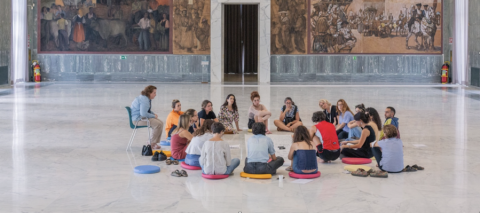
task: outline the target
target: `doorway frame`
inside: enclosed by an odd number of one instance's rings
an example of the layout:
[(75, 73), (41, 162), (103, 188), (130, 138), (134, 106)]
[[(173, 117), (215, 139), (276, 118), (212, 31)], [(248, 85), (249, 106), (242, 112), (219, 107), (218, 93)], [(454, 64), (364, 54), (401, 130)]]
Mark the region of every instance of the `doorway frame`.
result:
[(270, 0), (218, 0), (216, 1), (211, 1), (211, 54), (210, 58), (211, 64), (211, 83), (224, 83), (224, 31), (223, 27), (225, 19), (224, 14), (226, 4), (258, 5), (258, 11), (259, 15), (258, 22), (258, 65), (257, 76), (258, 83), (270, 83), (270, 21), (270, 12), (271, 14)]

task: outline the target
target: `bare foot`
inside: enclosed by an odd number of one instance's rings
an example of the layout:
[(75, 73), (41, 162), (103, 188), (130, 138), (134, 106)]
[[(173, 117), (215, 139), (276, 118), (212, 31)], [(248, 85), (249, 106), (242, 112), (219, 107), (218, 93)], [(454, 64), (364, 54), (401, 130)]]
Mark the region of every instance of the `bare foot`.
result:
[(266, 134), (271, 134), (273, 133), (268, 130), (266, 130)]
[(150, 146), (153, 148), (151, 149), (161, 149), (161, 146), (157, 145), (159, 144), (154, 144)]
[(325, 161), (321, 159), (318, 161), (321, 163), (325, 163)]

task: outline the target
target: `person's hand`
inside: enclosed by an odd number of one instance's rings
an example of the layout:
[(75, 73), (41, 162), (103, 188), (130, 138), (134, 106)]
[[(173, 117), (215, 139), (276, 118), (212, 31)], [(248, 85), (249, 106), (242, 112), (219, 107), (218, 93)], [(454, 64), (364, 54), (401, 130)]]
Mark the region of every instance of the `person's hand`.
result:
[(292, 109), (292, 105), (287, 105), (286, 108), (285, 112), (286, 111), (290, 111)]
[(156, 114), (155, 113), (155, 118), (158, 119), (158, 115)]
[(292, 123), (289, 123), (285, 126), (290, 127), (292, 126)]
[(349, 142), (347, 141), (343, 141), (342, 140), (341, 145), (345, 145)]

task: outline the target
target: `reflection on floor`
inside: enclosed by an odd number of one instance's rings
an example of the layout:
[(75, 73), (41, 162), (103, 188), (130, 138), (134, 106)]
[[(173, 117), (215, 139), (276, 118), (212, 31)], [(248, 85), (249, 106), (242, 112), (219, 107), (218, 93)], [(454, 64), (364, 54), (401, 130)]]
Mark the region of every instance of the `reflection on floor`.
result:
[[(243, 81), (247, 83), (257, 83), (258, 81), (258, 75), (256, 74), (246, 74), (242, 76), (242, 74), (224, 74), (224, 81), (228, 83), (240, 83)], [(242, 78), (243, 76), (243, 80)]]
[[(480, 124), (479, 91), (457, 88), (407, 87), (333, 87), (231, 86), (225, 87), (206, 84), (175, 84), (155, 83), (159, 90), (151, 108), (163, 121), (170, 110), (171, 99), (181, 99), (183, 111), (189, 108), (200, 109), (201, 102), (206, 98), (212, 101), (216, 113), (228, 94), (235, 94), (239, 106), (241, 134), (225, 136), (225, 140), (232, 145), (239, 145), (240, 149), (232, 149), (232, 156), (242, 159), (240, 167), (235, 170), (235, 175), (227, 179), (214, 181), (201, 178), (199, 171), (188, 171), (189, 177), (185, 178), (171, 177), (170, 173), (181, 166), (168, 166), (163, 162), (152, 162), (150, 158), (141, 156), (141, 147), (147, 140), (146, 129), (140, 129), (133, 145), (133, 152), (124, 152), (131, 133), (125, 109), (147, 84), (67, 84), (55, 83), (44, 87), (30, 87), (0, 96), (0, 175), (0, 212), (236, 212), (461, 212), (478, 212), (480, 208), (480, 155), (479, 130)], [(273, 138), (288, 137), (291, 133), (278, 133), (273, 126), (273, 119), (278, 118), (285, 96), (293, 97), (305, 126), (311, 126), (311, 114), (319, 109), (317, 100), (325, 98), (333, 102), (343, 97), (351, 107), (361, 102), (382, 112), (388, 106), (394, 106), (397, 110), (404, 147), (405, 165), (418, 164), (425, 167), (425, 171), (410, 173), (390, 174), (387, 179), (364, 178), (354, 177), (343, 172), (344, 165), (338, 161), (328, 164), (318, 164), (323, 176), (305, 184), (294, 183), (282, 166), (277, 174), (287, 176), (281, 183), (274, 176), (271, 180), (241, 179), (239, 175), (244, 165), (247, 112), (250, 103), (250, 93), (254, 90), (259, 90), (262, 102), (273, 114), (269, 124), (274, 134)], [(159, 165), (162, 171), (152, 175), (137, 175), (132, 172), (134, 165)]]

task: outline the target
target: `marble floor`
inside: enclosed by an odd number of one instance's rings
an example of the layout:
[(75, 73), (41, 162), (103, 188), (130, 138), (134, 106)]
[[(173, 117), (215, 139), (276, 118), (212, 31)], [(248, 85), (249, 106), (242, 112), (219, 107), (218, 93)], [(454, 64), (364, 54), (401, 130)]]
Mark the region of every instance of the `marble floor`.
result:
[[(141, 147), (147, 139), (146, 130), (139, 130), (131, 153), (125, 150), (131, 131), (125, 109), (148, 83), (106, 84), (48, 83), (36, 86), (31, 84), (17, 86), (12, 92), (0, 93), (0, 212), (234, 212), (284, 212), (293, 213), (300, 212), (480, 212), (480, 91), (471, 88), (443, 87), (439, 85), (419, 86), (294, 86), (274, 85), (248, 86), (197, 84), (174, 84), (154, 83), (158, 88), (157, 96), (152, 102), (154, 111), (164, 120), (170, 109), (171, 99), (180, 99), (184, 110), (191, 108), (200, 109), (201, 101), (210, 98), (217, 112), (227, 94), (236, 94), (241, 117), (240, 126), (246, 130), (250, 91), (259, 90), (262, 102), (277, 118), (285, 96), (293, 97), (306, 126), (312, 125), (310, 118), (313, 112), (319, 110), (318, 100), (323, 98), (333, 101), (344, 98), (351, 107), (361, 102), (382, 112), (387, 105), (396, 107), (402, 133), (405, 164), (418, 164), (425, 167), (425, 171), (410, 173), (390, 174), (387, 179), (353, 177), (343, 172), (343, 163), (320, 164), (321, 177), (305, 184), (295, 183), (282, 166), (277, 174), (287, 176), (281, 183), (275, 177), (270, 180), (242, 179), (239, 175), (244, 165), (243, 161), (233, 177), (216, 181), (202, 179), (199, 171), (188, 171), (189, 177), (185, 178), (171, 177), (170, 173), (181, 166), (168, 166), (163, 162), (152, 162), (150, 158), (141, 156)], [(225, 136), (225, 140), (232, 145), (239, 145), (239, 149), (232, 149), (232, 156), (245, 159), (245, 138), (249, 134), (244, 130), (241, 134)], [(150, 175), (133, 174), (133, 166), (145, 164), (161, 166), (162, 172)], [(274, 132), (275, 137), (288, 137), (288, 133)]]

